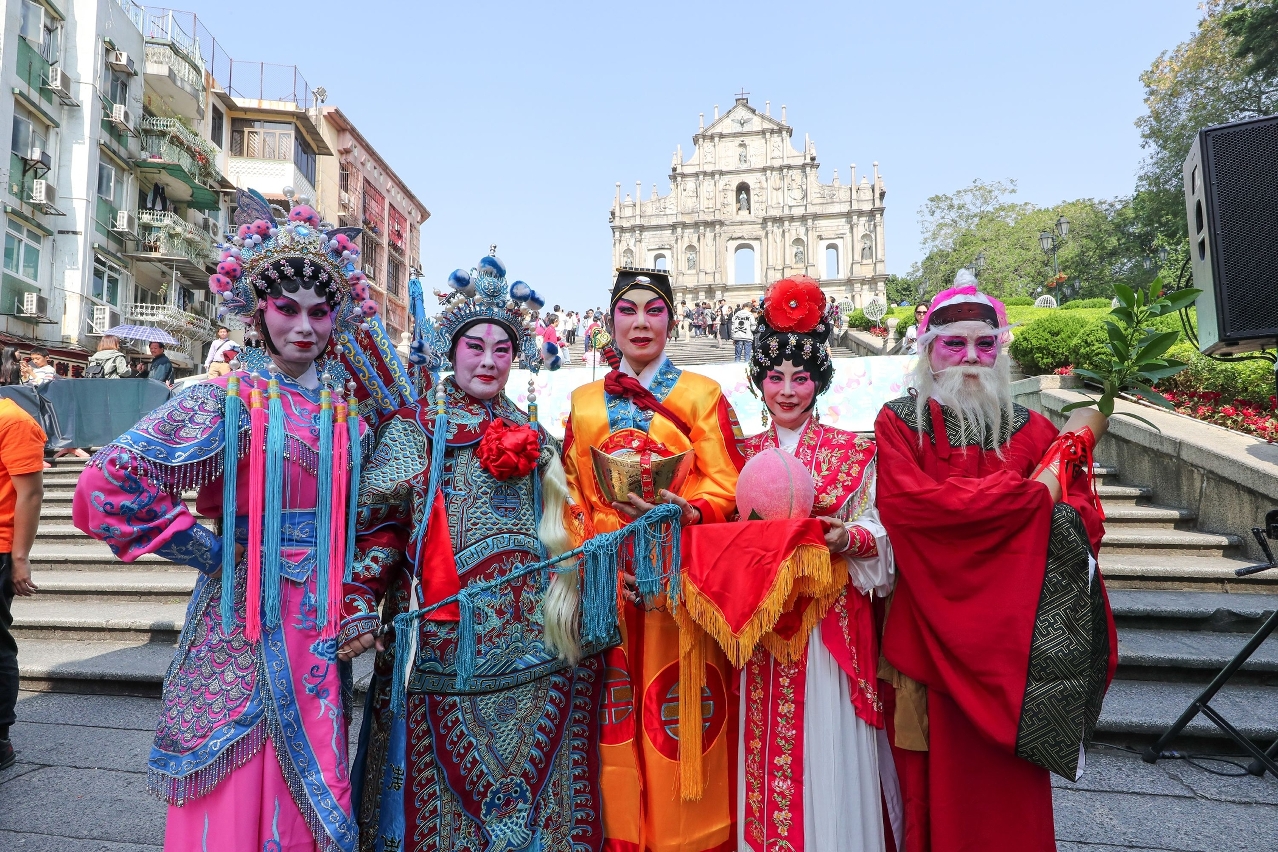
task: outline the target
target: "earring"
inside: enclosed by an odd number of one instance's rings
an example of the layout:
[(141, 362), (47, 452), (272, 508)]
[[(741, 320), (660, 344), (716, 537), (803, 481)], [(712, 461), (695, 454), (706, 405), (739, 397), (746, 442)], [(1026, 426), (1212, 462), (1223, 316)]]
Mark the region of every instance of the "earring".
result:
[(769, 411), (765, 406), (761, 413), (761, 417), (762, 425), (766, 428), (769, 424)]
[(813, 412), (813, 421), (820, 424), (820, 414), (819, 409), (814, 407)]

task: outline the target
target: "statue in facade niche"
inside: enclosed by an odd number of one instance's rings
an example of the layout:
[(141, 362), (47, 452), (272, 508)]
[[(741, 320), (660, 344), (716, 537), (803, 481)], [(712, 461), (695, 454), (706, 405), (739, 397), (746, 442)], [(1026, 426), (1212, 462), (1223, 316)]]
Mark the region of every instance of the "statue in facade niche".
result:
[(805, 255), (803, 247), (800, 244), (794, 247), (794, 264), (798, 266), (805, 265)]
[(738, 212), (750, 213), (750, 204), (749, 193), (747, 189), (742, 188), (739, 194), (737, 208)]

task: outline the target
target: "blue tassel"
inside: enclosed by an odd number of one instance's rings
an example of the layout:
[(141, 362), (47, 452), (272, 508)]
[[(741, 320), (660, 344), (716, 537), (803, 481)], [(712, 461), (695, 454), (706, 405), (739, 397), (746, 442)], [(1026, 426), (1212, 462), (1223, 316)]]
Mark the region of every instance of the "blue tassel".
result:
[(615, 629), (617, 618), (618, 546), (606, 536), (596, 536), (585, 543), (584, 593), (582, 597), (582, 626), (585, 640), (587, 644), (605, 641)]
[(412, 644), (412, 631), (417, 630), (416, 612), (410, 612), (397, 615), (393, 621), (395, 630), (394, 659), (391, 702), (394, 713), (400, 717), (404, 716), (406, 705), (406, 683)]
[(456, 683), (459, 690), (467, 688), (474, 675), (477, 651), (476, 646), (474, 602), (472, 595), (474, 590), (470, 588), (461, 590), (456, 597), (460, 616), (458, 624), (455, 655)]
[(329, 583), (332, 516), (332, 489), (328, 485), (333, 467), (333, 411), (330, 391), (326, 386), (321, 392), (321, 399), (318, 428), (319, 432), (318, 469), (320, 476), (317, 482), (316, 509), (316, 556), (317, 622), (322, 627), (328, 624)]
[[(445, 407), (436, 401), (437, 412), (431, 439), (432, 443), (429, 476), (424, 512), (415, 532), (412, 540), (420, 542), (424, 540), (435, 498), (441, 483), (445, 458), (447, 427), (447, 415)], [(442, 400), (443, 389), (437, 385), (434, 391), (438, 400)]]
[(352, 581), (352, 574), (355, 550), (356, 527), (358, 514), (358, 491), (361, 474), (362, 452), (360, 429), (360, 419), (357, 412), (356, 399), (351, 395), (347, 423), (350, 433), (351, 472), (348, 499), (347, 526), (344, 581), (348, 583)]
[(284, 413), (277, 380), (273, 378), (269, 383), (268, 421), (266, 451), (266, 472), (265, 515), (263, 527), (262, 582), (263, 629), (277, 630), (281, 622), (281, 587), (282, 577), (281, 564), (284, 475), (283, 467), (286, 438)]
[(235, 541), (237, 502), (238, 448), (242, 402), (238, 394), (239, 377), (232, 373), (229, 378), (224, 410), (223, 427), (224, 438), (223, 461), (222, 528), (221, 532), (222, 554), (222, 588), (220, 606), (220, 615), (223, 637), (229, 636), (233, 628), (235, 619), (235, 572), (236, 568)]

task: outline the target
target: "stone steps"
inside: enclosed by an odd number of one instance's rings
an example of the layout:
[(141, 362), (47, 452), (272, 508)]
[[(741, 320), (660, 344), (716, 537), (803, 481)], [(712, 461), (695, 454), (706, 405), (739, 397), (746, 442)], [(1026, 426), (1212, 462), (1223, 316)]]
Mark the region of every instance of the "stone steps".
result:
[(1255, 592), (1278, 592), (1278, 568), (1239, 579), (1234, 570), (1254, 564), (1249, 560), (1224, 556), (1184, 555), (1173, 552), (1152, 554), (1119, 550), (1102, 555), (1099, 563), (1109, 589), (1137, 589), (1179, 591), (1248, 593)]
[(1108, 595), (1118, 629), (1190, 631), (1206, 631), (1251, 634), (1278, 608), (1278, 594), (1238, 594), (1207, 592), (1112, 589)]
[(1195, 520), (1196, 514), (1189, 510), (1169, 507), (1135, 504), (1131, 505), (1121, 504), (1106, 507), (1105, 525), (1107, 530), (1121, 531), (1133, 527), (1152, 529), (1166, 529), (1191, 530), (1190, 524)]
[[(1167, 730), (1203, 689), (1202, 683), (1166, 682), (1117, 678), (1112, 683), (1106, 697), (1097, 728), (1096, 740), (1106, 741), (1131, 737), (1148, 744)], [(1234, 681), (1226, 685), (1210, 704), (1245, 735), (1264, 745), (1278, 738), (1278, 687)], [(1225, 736), (1201, 713), (1186, 728), (1182, 736), (1210, 740), (1213, 748), (1235, 748), (1232, 742), (1225, 743)], [(1176, 748), (1179, 743), (1173, 742), (1170, 747)]]
[(1105, 484), (1097, 484), (1097, 492), (1107, 512), (1112, 507), (1124, 505), (1135, 505), (1140, 501), (1147, 500), (1152, 494), (1152, 490), (1145, 487)]
[(160, 695), (163, 678), (174, 656), (176, 646), (165, 643), (45, 638), (38, 642), (21, 643), (19, 651), (20, 681), (22, 688), (37, 691), (50, 691), (156, 697)]
[(1242, 541), (1236, 536), (1182, 530), (1123, 525), (1116, 530), (1107, 530), (1102, 541), (1100, 554), (1102, 559), (1117, 553), (1130, 554), (1162, 555), (1191, 554), (1206, 556), (1225, 556), (1227, 551), (1235, 549)]
[[(101, 571), (105, 572), (127, 568), (131, 570), (170, 570), (178, 566), (157, 556), (145, 555), (130, 563), (122, 563), (111, 551), (107, 545), (82, 537), (83, 543), (77, 545), (65, 542), (53, 544), (41, 541), (39, 535), (32, 551), (31, 560), (35, 570), (41, 572), (48, 569)], [(38, 574), (35, 579), (38, 585), (40, 581)]]
[(131, 601), (185, 605), (189, 600), (198, 575), (195, 570), (166, 563), (167, 569), (138, 570), (121, 566), (115, 570), (42, 570), (39, 575), (39, 601), (74, 601), (92, 605), (104, 600), (120, 602)]
[(85, 641), (111, 641), (137, 644), (148, 642), (172, 645), (176, 643), (185, 620), (186, 604), (142, 601), (43, 599), (38, 596), (15, 599), (12, 609), (14, 621), (12, 632), (16, 638), (30, 640), (37, 644), (50, 639), (61, 639)]

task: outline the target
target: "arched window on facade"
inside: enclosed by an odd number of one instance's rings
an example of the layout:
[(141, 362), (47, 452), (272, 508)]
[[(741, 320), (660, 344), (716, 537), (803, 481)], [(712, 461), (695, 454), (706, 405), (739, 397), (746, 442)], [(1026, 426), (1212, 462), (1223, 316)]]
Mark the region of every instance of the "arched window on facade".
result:
[(807, 262), (804, 243), (802, 239), (795, 239), (792, 243), (792, 249), (793, 265), (800, 267), (805, 267)]
[(826, 263), (825, 279), (836, 279), (840, 277), (839, 272), (839, 250), (837, 244), (828, 244), (825, 251)]
[(633, 253), (630, 249), (626, 249), (623, 253), (622, 258), (622, 265), (626, 267), (634, 267), (634, 258)]
[(695, 245), (688, 244), (685, 249), (685, 267), (686, 271), (691, 272), (697, 271), (697, 249)]
[(660, 270), (667, 270), (668, 266), (667, 256), (663, 253), (659, 253), (654, 256), (654, 268)]
[(861, 239), (861, 261), (874, 261), (874, 256), (873, 237), (869, 234), (864, 234)]
[(751, 191), (748, 183), (743, 181), (737, 185), (735, 192), (736, 204), (736, 209), (738, 213), (745, 213), (747, 214), (751, 212)]
[(738, 285), (755, 283), (755, 252), (753, 246), (745, 243), (737, 247), (734, 252), (734, 283)]

